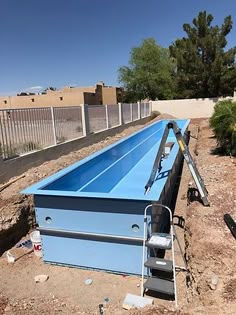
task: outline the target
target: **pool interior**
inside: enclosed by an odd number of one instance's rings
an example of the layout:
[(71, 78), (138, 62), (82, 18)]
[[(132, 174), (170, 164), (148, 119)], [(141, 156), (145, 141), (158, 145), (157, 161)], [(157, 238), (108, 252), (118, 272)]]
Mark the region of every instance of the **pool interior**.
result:
[[(150, 174), (167, 121), (161, 121), (147, 127), (115, 145), (113, 145), (99, 154), (96, 154), (78, 166), (40, 189), (50, 191), (84, 192), (113, 193), (117, 194), (129, 193), (140, 191), (140, 188), (143, 193), (143, 188)], [(168, 159), (163, 162), (163, 170), (168, 171), (178, 151), (176, 140), (171, 129), (167, 142), (175, 142)], [(185, 126), (187, 120), (178, 120), (177, 123), (180, 128)]]

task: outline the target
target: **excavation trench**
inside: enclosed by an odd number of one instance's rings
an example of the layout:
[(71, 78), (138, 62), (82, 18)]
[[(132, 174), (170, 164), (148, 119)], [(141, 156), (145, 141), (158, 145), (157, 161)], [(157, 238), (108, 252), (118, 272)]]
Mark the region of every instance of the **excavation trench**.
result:
[(35, 226), (35, 216), (33, 206), (32, 197), (25, 196), (21, 195), (17, 195), (7, 200), (0, 199), (0, 206), (1, 204), (0, 213), (0, 255), (2, 255), (5, 251), (9, 249), (13, 246)]

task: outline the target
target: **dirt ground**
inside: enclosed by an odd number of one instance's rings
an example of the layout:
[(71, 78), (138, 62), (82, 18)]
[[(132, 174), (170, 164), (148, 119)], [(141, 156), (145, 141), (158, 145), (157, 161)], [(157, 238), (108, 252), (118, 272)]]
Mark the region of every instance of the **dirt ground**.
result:
[[(216, 142), (206, 120), (193, 120), (190, 127), (192, 135), (198, 139), (191, 138), (190, 148), (202, 176), (208, 189), (211, 206), (206, 208), (196, 201), (187, 206), (187, 186), (192, 179), (186, 165), (184, 167), (175, 212), (185, 218), (185, 229), (176, 228), (179, 239), (186, 253), (189, 272), (180, 272), (177, 276), (177, 286), (179, 310), (174, 311), (174, 302), (154, 298), (154, 306), (143, 309), (127, 311), (121, 308), (126, 293), (140, 294), (140, 277), (117, 275), (101, 272), (64, 267), (45, 264), (29, 250), (13, 246), (10, 251), (17, 259), (14, 264), (7, 263), (6, 252), (0, 257), (0, 314), (23, 314), (27, 315), (48, 314), (99, 314), (99, 303), (104, 305), (104, 314), (115, 315), (129, 314), (133, 315), (176, 314), (236, 314), (236, 284), (235, 259), (236, 241), (224, 223), (223, 215), (228, 212), (236, 219), (236, 160), (229, 157), (215, 155), (211, 152), (216, 146)], [(20, 240), (21, 231), (14, 231), (24, 226), (32, 226), (34, 220), (33, 203), (31, 197), (18, 195), (20, 190), (41, 179), (130, 134), (143, 127), (137, 126), (128, 129), (114, 137), (109, 137), (101, 142), (71, 153), (56, 160), (47, 162), (26, 172), (24, 177), (5, 189), (0, 194), (0, 246), (7, 240), (14, 245)], [(45, 274), (50, 277), (45, 283), (35, 283), (34, 277), (40, 274)], [(182, 264), (179, 253), (176, 246), (177, 264)], [(93, 279), (92, 284), (86, 286), (85, 279)], [(29, 235), (24, 235), (23, 240), (28, 239)], [(216, 286), (211, 281), (217, 281)]]

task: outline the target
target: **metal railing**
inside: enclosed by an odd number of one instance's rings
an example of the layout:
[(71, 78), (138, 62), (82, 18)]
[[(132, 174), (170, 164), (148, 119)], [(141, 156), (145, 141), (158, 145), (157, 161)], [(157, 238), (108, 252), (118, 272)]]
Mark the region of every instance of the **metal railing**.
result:
[(106, 108), (104, 105), (88, 105), (88, 115), (89, 131), (92, 132), (96, 132), (107, 129)]
[(38, 150), (67, 141), (83, 137), (89, 134), (98, 132), (150, 116), (151, 110), (149, 103), (137, 103), (135, 104), (92, 105), (67, 106), (63, 107), (22, 108), (18, 109), (0, 109), (0, 155), (4, 160), (9, 159), (34, 151)]
[(54, 138), (55, 145), (56, 144), (57, 144), (70, 140), (82, 137), (83, 135), (82, 117), (82, 113), (81, 106), (71, 106), (69, 107), (56, 107), (52, 108), (53, 114), (52, 116), (54, 120), (56, 141)]

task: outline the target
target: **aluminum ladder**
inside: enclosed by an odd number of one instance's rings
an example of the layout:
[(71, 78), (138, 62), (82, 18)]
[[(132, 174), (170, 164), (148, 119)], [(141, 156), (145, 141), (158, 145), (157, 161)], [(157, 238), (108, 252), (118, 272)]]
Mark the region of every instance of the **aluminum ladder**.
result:
[[(142, 266), (141, 296), (144, 296), (146, 290), (154, 291), (165, 296), (172, 297), (175, 301), (175, 305), (177, 309), (178, 306), (178, 302), (176, 284), (176, 270), (187, 270), (187, 263), (184, 256), (181, 246), (176, 233), (174, 225), (172, 212), (169, 207), (161, 204), (150, 204), (145, 208), (144, 215), (144, 228), (143, 243)], [(147, 210), (153, 206), (153, 205), (164, 208), (169, 212), (170, 224), (170, 234), (162, 233), (148, 233)], [(155, 250), (161, 249), (166, 250), (171, 250), (171, 260), (160, 258), (154, 256), (150, 256), (151, 248), (155, 253)], [(174, 240), (176, 240), (184, 263), (184, 267), (176, 266), (175, 257)], [(144, 272), (146, 266), (148, 273), (146, 282), (144, 282)], [(162, 276), (152, 275), (156, 272), (162, 273)], [(147, 254), (145, 258), (145, 253)]]
[(185, 141), (180, 129), (175, 121), (169, 121), (166, 126), (160, 143), (159, 149), (156, 156), (151, 173), (150, 177), (145, 187), (145, 195), (149, 192), (156, 178), (156, 173), (161, 171), (161, 163), (166, 143), (169, 133), (170, 129), (172, 129), (177, 140), (177, 142), (187, 164), (195, 183), (198, 190), (204, 206), (209, 206), (210, 204), (207, 197), (208, 193), (203, 180), (190, 153), (188, 146)]

